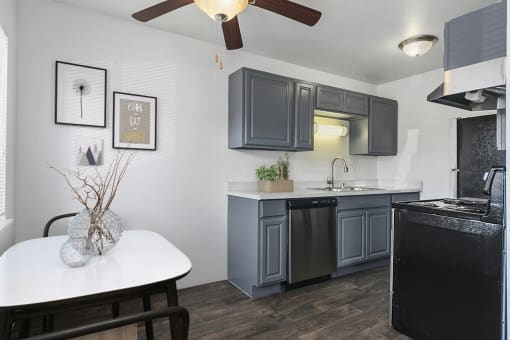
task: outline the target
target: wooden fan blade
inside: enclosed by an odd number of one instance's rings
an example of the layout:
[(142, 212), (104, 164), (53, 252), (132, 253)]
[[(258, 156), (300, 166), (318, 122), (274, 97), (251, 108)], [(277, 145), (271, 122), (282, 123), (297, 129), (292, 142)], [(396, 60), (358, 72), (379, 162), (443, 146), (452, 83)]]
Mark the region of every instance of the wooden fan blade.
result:
[(305, 6), (295, 3), (291, 1), (283, 0), (256, 0), (249, 3), (253, 5), (273, 12), (294, 20), (310, 26), (314, 26), (318, 22), (321, 17), (321, 12)]
[(237, 16), (230, 20), (222, 23), (222, 26), (226, 47), (228, 50), (232, 50), (239, 49), (243, 47), (242, 37), (241, 35), (240, 28)]
[(135, 19), (144, 22), (146, 22), (165, 14), (169, 12), (190, 4), (194, 2), (193, 0), (169, 0), (162, 2), (135, 13), (131, 16)]

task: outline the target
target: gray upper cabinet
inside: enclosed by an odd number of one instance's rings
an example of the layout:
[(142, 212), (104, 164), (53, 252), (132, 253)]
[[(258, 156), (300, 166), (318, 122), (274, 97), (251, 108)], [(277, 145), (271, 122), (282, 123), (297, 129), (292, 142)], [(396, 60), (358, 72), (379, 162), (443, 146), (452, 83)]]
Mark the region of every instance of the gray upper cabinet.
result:
[(338, 213), (337, 228), (337, 267), (341, 267), (363, 262), (366, 260), (366, 215), (365, 210), (356, 210), (352, 211), (343, 211)]
[(369, 96), (364, 94), (348, 91), (344, 91), (344, 112), (358, 115), (367, 116), (369, 113)]
[(259, 265), (258, 285), (263, 285), (286, 280), (286, 272), (287, 236), (287, 218), (283, 215), (282, 217), (278, 217), (263, 219), (260, 222)]
[(314, 95), (315, 87), (311, 84), (300, 82), (296, 82), (295, 87), (295, 145), (296, 149), (305, 150), (313, 150), (314, 144), (314, 129), (313, 125), (314, 123), (313, 118), (314, 104)]
[(369, 129), (369, 153), (384, 155), (395, 155), (397, 151), (398, 105), (396, 101), (377, 97), (370, 97), (370, 104)]
[(446, 23), (444, 37), (445, 48), (444, 55), (444, 69), (448, 70), (506, 56), (507, 12), (506, 5), (506, 1), (502, 1), (453, 19)]
[(293, 85), (292, 80), (283, 77), (262, 72), (254, 71), (250, 70), (245, 73), (245, 123), (246, 129), (244, 139), (245, 145), (268, 147), (272, 148), (274, 147), (291, 148), (293, 143), (292, 139), (293, 107)]
[(380, 209), (368, 209), (367, 212), (366, 222), (367, 226), (367, 260), (389, 256), (390, 252), (390, 242), (391, 220), (391, 209), (387, 208)]
[(322, 111), (348, 114), (352, 114), (353, 116), (346, 115), (345, 118), (348, 119), (358, 118), (360, 116), (367, 116), (369, 112), (369, 96), (364, 94), (354, 92), (332, 87), (321, 85), (317, 86), (316, 104), (315, 108)]
[(368, 118), (354, 120), (350, 122), (350, 132), (349, 136), (350, 146), (350, 153), (354, 155), (372, 155), (376, 156), (391, 155), (396, 155), (398, 147), (398, 103), (393, 100), (372, 96), (370, 96), (369, 105), (369, 114)]
[(325, 111), (340, 112), (344, 112), (344, 90), (322, 85), (317, 86), (316, 105), (316, 109)]
[(229, 76), (229, 148), (265, 149), (272, 150), (297, 151), (313, 149), (313, 114), (314, 92), (311, 85), (298, 82), (290, 78), (250, 69), (242, 68)]

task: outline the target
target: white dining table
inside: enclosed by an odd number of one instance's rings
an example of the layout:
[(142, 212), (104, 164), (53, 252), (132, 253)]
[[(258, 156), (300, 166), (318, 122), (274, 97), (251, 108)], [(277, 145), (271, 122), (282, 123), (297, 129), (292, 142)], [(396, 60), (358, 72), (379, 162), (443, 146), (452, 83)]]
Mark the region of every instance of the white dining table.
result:
[(28, 318), (93, 305), (101, 304), (139, 297), (155, 291), (166, 291), (169, 305), (178, 305), (177, 296), (176, 281), (191, 272), (192, 264), (188, 257), (161, 235), (151, 231), (141, 230), (126, 230), (115, 247), (102, 256), (94, 256), (84, 267), (70, 268), (61, 261), (59, 254), (61, 245), (67, 240), (67, 236), (57, 236), (34, 239), (18, 243), (6, 251), (0, 258), (0, 339), (7, 339), (12, 322), (19, 318)]

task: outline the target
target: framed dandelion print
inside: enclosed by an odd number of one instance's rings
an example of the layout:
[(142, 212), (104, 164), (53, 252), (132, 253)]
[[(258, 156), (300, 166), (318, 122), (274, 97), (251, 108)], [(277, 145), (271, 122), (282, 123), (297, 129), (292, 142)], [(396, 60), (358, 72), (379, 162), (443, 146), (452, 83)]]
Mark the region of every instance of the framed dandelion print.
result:
[(56, 66), (55, 111), (55, 123), (59, 124), (98, 127), (106, 127), (106, 102), (107, 70), (102, 68), (75, 64), (65, 62), (57, 61)]
[(114, 92), (113, 101), (113, 148), (118, 149), (152, 150), (156, 150), (157, 124), (157, 98), (148, 96), (118, 92)]

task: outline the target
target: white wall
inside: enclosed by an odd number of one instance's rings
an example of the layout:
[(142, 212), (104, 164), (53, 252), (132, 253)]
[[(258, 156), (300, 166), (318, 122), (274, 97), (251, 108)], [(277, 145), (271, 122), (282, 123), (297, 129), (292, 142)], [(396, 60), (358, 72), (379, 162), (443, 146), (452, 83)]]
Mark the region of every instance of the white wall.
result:
[[(14, 217), (15, 185), (15, 168), (16, 114), (16, 77), (17, 45), (18, 0), (2, 0), (0, 3), (0, 27), (7, 33), (9, 46), (8, 57), (8, 86), (7, 109), (7, 164), (6, 195), (6, 217), (9, 219)], [(14, 242), (14, 224), (11, 222), (0, 221), (0, 254)]]
[[(368, 93), (375, 93), (375, 86), (239, 51), (227, 53), (220, 48), (225, 70), (219, 72), (213, 58), (217, 48), (210, 44), (152, 29), (140, 24), (104, 16), (47, 0), (20, 0), (18, 75), (18, 130), (16, 221), (16, 241), (40, 236), (45, 221), (57, 214), (81, 209), (71, 198), (61, 178), (44, 166), (49, 162), (64, 169), (73, 166), (74, 144), (78, 135), (99, 136), (105, 139), (106, 158), (111, 159), (111, 99), (113, 90), (158, 96), (158, 152), (139, 152), (120, 189), (118, 198), (112, 207), (122, 216), (128, 228), (148, 228), (161, 233), (188, 255), (193, 263), (193, 271), (183, 282), (184, 286), (226, 279), (226, 248), (226, 182), (233, 180), (254, 180), (254, 169), (261, 164), (275, 161), (282, 152), (227, 150), (227, 75), (243, 65), (280, 74)], [(106, 67), (108, 71), (108, 121), (106, 129), (70, 127), (54, 124), (54, 64), (56, 60)], [(369, 157), (349, 157), (346, 137), (341, 140), (317, 139), (316, 151), (291, 154), (291, 169), (294, 180), (325, 179), (331, 158), (338, 154), (346, 156), (351, 166), (350, 178), (375, 178), (377, 174), (377, 160)]]
[(381, 85), (377, 89), (378, 95), (398, 100), (399, 105), (398, 138), (398, 156), (378, 157), (378, 178), (383, 179), (412, 180), (423, 180), (423, 186), (422, 199), (449, 197), (450, 177), (450, 141), (449, 122), (450, 118), (464, 117), (495, 113), (491, 111), (475, 113), (443, 105), (427, 102), (426, 98), (429, 93), (443, 82), (443, 70), (439, 69)]

